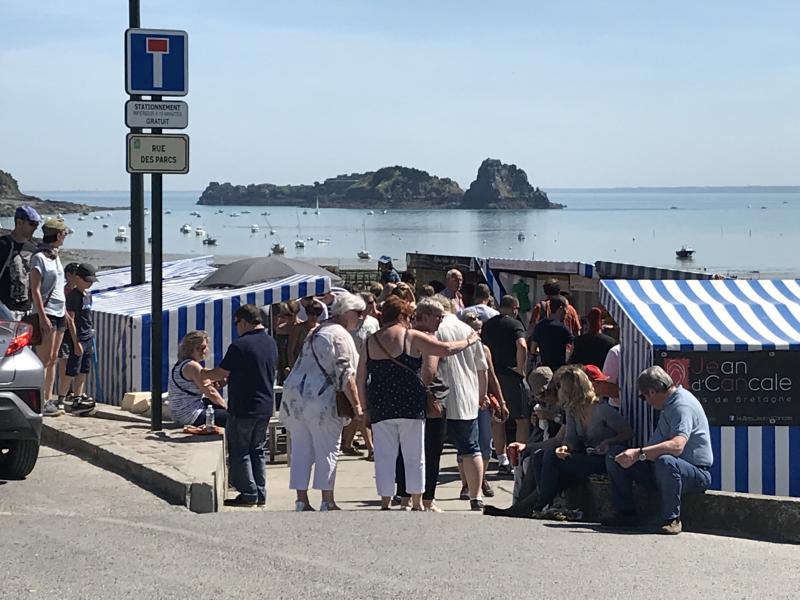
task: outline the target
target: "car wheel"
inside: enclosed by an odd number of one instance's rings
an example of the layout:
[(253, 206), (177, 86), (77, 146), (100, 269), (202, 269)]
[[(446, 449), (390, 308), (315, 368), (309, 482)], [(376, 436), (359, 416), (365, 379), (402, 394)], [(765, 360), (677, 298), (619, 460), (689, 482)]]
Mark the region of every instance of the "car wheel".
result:
[(0, 476), (13, 479), (21, 479), (26, 477), (33, 469), (38, 459), (39, 447), (39, 442), (32, 440), (15, 440), (10, 443), (7, 452), (0, 454)]

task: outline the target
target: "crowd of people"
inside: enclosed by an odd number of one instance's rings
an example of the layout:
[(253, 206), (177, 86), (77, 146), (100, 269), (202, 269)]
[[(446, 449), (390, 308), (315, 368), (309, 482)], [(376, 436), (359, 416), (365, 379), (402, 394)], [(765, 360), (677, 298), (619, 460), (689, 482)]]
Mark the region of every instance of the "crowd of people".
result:
[[(462, 290), (463, 274), (453, 268), (442, 281), (419, 286), (410, 273), (400, 274), (384, 263), (381, 279), (360, 295), (340, 288), (326, 295), (281, 303), (267, 313), (247, 304), (234, 317), (240, 334), (217, 369), (201, 368), (209, 340), (201, 331), (186, 335), (170, 384), (173, 418), (199, 424), (208, 405), (223, 413), (226, 405), (217, 388), (228, 384), (227, 418), (231, 479), (240, 494), (228, 504), (252, 507), (266, 503), (265, 445), (268, 420), (273, 411), (273, 380), (282, 384), (279, 415), (291, 438), (290, 488), (296, 492), (295, 511), (316, 511), (308, 490), (320, 491), (319, 511), (339, 511), (334, 494), (339, 455), (360, 456), (374, 463), (376, 489), (382, 511), (396, 505), (409, 510), (441, 512), (435, 501), (441, 458), (446, 441), (455, 448), (462, 485), (460, 496), (472, 510), (495, 516), (580, 519), (580, 509), (557, 505), (558, 493), (602, 474), (610, 479), (615, 512), (605, 524), (630, 526), (636, 522), (631, 489), (632, 481), (660, 490), (662, 504), (659, 526), (663, 533), (680, 532), (680, 496), (709, 488), (712, 457), (707, 421), (698, 401), (657, 366), (639, 376), (640, 398), (661, 412), (656, 432), (643, 448), (628, 448), (635, 432), (620, 410), (619, 365), (620, 347), (609, 333), (608, 316), (597, 306), (582, 319), (555, 279), (544, 284), (545, 297), (522, 316), (519, 299), (507, 294), (496, 305), (486, 284), (477, 284), (467, 297)], [(500, 508), (484, 504), (495, 493), (487, 477), (493, 457), (497, 459), (496, 477), (514, 477), (514, 502), (509, 508)], [(359, 435), (367, 454), (354, 446)], [(263, 330), (270, 325), (276, 341)]]
[[(47, 417), (56, 417), (68, 412), (78, 416), (90, 414), (95, 408), (95, 401), (84, 392), (94, 357), (94, 329), (92, 315), (92, 299), (90, 288), (96, 280), (95, 267), (87, 263), (70, 263), (63, 266), (58, 253), (70, 231), (64, 220), (58, 216), (44, 220), (32, 206), (22, 205), (15, 210), (14, 227), (8, 235), (0, 236), (0, 320), (23, 321), (31, 326), (31, 344), (44, 367), (44, 387), (42, 393), (42, 414)], [(33, 242), (33, 237), (40, 225), (42, 238), (40, 243)]]
[[(459, 496), (474, 510), (497, 516), (568, 519), (580, 518), (580, 511), (556, 504), (557, 494), (600, 474), (609, 478), (615, 512), (605, 524), (627, 526), (637, 523), (631, 482), (658, 489), (661, 497), (660, 531), (679, 533), (681, 496), (709, 488), (713, 458), (707, 421), (700, 403), (658, 366), (645, 370), (638, 378), (639, 399), (660, 411), (656, 431), (642, 448), (628, 447), (635, 433), (620, 410), (620, 346), (607, 330), (613, 326), (599, 306), (582, 318), (556, 279), (544, 282), (544, 297), (533, 306), (509, 294), (496, 303), (487, 284), (476, 284), (465, 294), (463, 273), (451, 268), (442, 281), (419, 284), (410, 272), (398, 273), (387, 256), (380, 259), (380, 280), (361, 293), (336, 288), (324, 296), (284, 302), (264, 310), (248, 303), (233, 315), (237, 334), (218, 366), (207, 365), (209, 335), (195, 330), (183, 337), (168, 379), (172, 420), (181, 425), (202, 426), (213, 414), (213, 422), (226, 428), (231, 482), (240, 494), (227, 502), (236, 506), (264, 506), (267, 500), (265, 448), (269, 421), (276, 409), (275, 383), (281, 385), (279, 415), (291, 438), (290, 488), (296, 492), (296, 511), (314, 511), (308, 488), (321, 492), (320, 511), (338, 511), (334, 491), (339, 455), (359, 456), (374, 462), (376, 489), (383, 511), (397, 504), (406, 509), (440, 512), (435, 499), (445, 441), (455, 447), (462, 488)], [(42, 219), (31, 206), (17, 208), (13, 231), (0, 239), (0, 319), (28, 321), (32, 329), (32, 344), (44, 367), (43, 415), (50, 417), (69, 412), (82, 416), (94, 410), (94, 400), (84, 392), (94, 353), (91, 285), (97, 280), (93, 265), (72, 263), (62, 267), (59, 252), (69, 231), (62, 218)], [(514, 477), (514, 501), (507, 509), (483, 504), (494, 492), (487, 475), (494, 457), (497, 477)], [(31, 241), (41, 225), (42, 242)], [(354, 443), (360, 436), (366, 455)]]

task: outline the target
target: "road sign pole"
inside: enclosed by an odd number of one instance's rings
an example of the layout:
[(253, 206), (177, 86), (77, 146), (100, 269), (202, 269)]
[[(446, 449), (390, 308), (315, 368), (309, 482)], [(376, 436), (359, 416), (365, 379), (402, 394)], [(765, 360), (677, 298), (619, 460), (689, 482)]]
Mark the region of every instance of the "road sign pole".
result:
[[(152, 237), (151, 260), (152, 297), (151, 302), (152, 329), (151, 344), (151, 381), (152, 385), (151, 410), (151, 430), (156, 431), (162, 430), (162, 369), (163, 309), (162, 305), (163, 283), (163, 225), (162, 221), (163, 203), (163, 174), (151, 174), (151, 231)], [(160, 134), (163, 130), (153, 128), (150, 133)], [(161, 101), (161, 96), (151, 96), (152, 101)]]
[[(131, 283), (135, 285), (145, 283), (145, 227), (144, 204), (144, 182), (142, 174), (130, 174), (130, 198), (131, 228), (130, 232), (131, 250)], [(140, 0), (129, 0), (129, 28), (140, 28)], [(142, 128), (131, 128), (130, 133), (142, 133)], [(130, 95), (130, 100), (141, 100), (141, 95)]]

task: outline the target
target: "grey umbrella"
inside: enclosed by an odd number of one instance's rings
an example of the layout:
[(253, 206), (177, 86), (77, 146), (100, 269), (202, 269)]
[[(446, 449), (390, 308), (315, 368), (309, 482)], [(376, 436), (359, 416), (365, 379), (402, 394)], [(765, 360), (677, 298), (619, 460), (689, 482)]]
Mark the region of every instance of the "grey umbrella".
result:
[(306, 261), (279, 256), (267, 256), (242, 259), (221, 267), (194, 285), (193, 289), (237, 288), (264, 282), (281, 279), (295, 275), (328, 276), (331, 280), (331, 285), (340, 285), (343, 279), (323, 268)]

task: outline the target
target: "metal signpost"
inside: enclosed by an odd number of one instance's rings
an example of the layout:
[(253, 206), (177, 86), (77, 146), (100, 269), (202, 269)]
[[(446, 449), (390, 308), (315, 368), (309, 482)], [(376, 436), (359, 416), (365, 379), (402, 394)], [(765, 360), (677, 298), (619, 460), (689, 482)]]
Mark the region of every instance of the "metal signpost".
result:
[[(132, 131), (126, 138), (126, 160), (128, 173), (151, 173), (151, 232), (152, 236), (151, 259), (152, 264), (151, 319), (151, 430), (156, 431), (162, 430), (162, 404), (163, 308), (162, 304), (163, 282), (163, 230), (162, 223), (163, 201), (163, 174), (181, 174), (189, 171), (189, 137), (182, 134), (162, 135), (163, 128), (183, 128), (187, 126), (188, 108), (184, 102), (163, 101), (163, 96), (185, 96), (188, 92), (188, 35), (183, 31), (130, 28), (125, 33), (125, 73), (126, 91), (133, 96), (126, 107), (126, 124), (150, 128), (150, 135)], [(150, 102), (139, 101), (134, 95), (150, 95)]]

